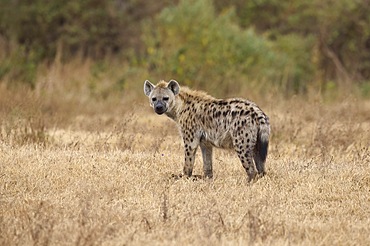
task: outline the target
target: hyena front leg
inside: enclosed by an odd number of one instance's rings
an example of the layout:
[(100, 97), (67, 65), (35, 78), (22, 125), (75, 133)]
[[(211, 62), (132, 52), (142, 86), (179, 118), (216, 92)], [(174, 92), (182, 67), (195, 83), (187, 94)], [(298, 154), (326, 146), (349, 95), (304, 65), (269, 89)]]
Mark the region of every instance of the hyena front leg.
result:
[(201, 141), (200, 143), (200, 147), (202, 152), (203, 162), (203, 166), (204, 176), (207, 178), (211, 178), (213, 177), (212, 160), (212, 146), (205, 143)]
[(197, 150), (199, 143), (200, 142), (196, 140), (195, 141), (194, 136), (185, 136), (187, 135), (183, 136), (184, 141), (185, 153), (185, 161), (183, 170), (183, 174), (186, 176), (191, 177), (194, 165), (195, 159), (196, 150)]

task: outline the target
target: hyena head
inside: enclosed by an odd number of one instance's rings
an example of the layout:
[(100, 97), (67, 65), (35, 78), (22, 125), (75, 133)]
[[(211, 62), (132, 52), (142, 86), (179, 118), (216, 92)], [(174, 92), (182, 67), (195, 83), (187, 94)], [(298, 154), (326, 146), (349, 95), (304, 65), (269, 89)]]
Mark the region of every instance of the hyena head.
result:
[(173, 106), (175, 100), (175, 96), (179, 93), (180, 88), (178, 82), (174, 80), (170, 80), (168, 83), (163, 81), (159, 82), (157, 85), (153, 85), (150, 81), (146, 80), (144, 83), (144, 92), (149, 98), (150, 104), (153, 108), (156, 113), (160, 115), (170, 110)]

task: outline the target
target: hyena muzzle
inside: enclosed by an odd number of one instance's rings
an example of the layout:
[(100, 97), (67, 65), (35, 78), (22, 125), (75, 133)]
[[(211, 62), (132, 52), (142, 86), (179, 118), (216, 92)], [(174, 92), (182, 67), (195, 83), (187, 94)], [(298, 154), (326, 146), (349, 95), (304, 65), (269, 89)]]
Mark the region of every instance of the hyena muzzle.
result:
[(157, 114), (165, 114), (176, 122), (179, 128), (183, 140), (185, 152), (185, 160), (183, 172), (185, 176), (191, 176), (193, 169), (196, 151), (200, 145), (203, 159), (203, 169), (205, 177), (213, 178), (212, 159), (212, 148), (216, 147), (230, 149), (234, 149), (247, 173), (249, 181), (253, 179), (257, 176), (263, 176), (265, 173), (265, 165), (268, 149), (270, 130), (269, 118), (255, 103), (248, 100), (238, 98), (224, 99), (216, 99), (203, 92), (190, 90), (188, 87), (180, 87), (178, 83), (174, 79), (169, 82), (161, 81), (156, 86), (147, 80), (144, 82), (144, 92), (149, 98), (151, 106)]

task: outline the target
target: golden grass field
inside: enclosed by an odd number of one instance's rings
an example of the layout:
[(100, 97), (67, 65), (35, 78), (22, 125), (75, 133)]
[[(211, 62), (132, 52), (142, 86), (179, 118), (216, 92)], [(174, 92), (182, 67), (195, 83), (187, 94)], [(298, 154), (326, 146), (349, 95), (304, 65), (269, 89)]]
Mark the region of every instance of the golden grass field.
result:
[[(214, 154), (214, 180), (170, 179), (171, 174), (179, 174), (182, 169), (183, 155), (181, 139), (173, 122), (152, 112), (143, 93), (135, 99), (90, 102), (81, 98), (75, 104), (50, 97), (41, 100), (37, 92), (7, 92), (1, 88), (0, 195), (0, 245), (370, 245), (370, 102), (351, 96), (335, 101), (325, 102), (319, 98), (253, 98), (270, 117), (272, 129), (266, 176), (251, 184), (247, 182), (246, 174), (235, 154), (224, 150), (216, 150)], [(194, 174), (202, 174), (202, 160), (198, 150)]]

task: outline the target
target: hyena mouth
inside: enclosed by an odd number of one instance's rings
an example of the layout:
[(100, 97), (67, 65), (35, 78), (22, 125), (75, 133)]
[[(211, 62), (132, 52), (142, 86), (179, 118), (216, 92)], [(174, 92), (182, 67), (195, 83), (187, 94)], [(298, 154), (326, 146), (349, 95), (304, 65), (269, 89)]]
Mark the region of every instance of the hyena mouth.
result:
[(156, 106), (158, 107), (154, 107), (156, 108), (154, 109), (156, 113), (160, 115), (166, 112), (166, 108), (163, 106)]

